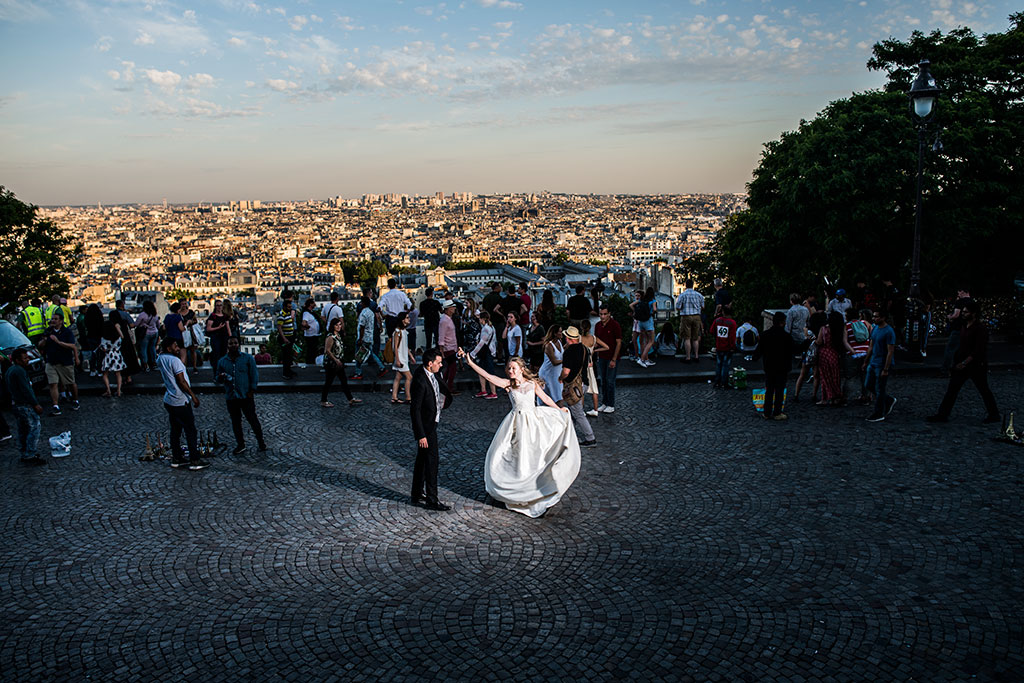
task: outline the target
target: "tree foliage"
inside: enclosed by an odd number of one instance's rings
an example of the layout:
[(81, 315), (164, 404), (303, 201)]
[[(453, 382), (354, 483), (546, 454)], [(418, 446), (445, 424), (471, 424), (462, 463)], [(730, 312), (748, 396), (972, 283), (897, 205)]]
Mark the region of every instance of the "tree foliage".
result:
[[(1024, 79), (1024, 13), (1010, 16), (1011, 28), (1005, 33), (979, 37), (964, 27), (948, 34), (914, 32), (907, 43), (892, 39), (876, 44), (867, 68), (885, 71), (888, 80), (884, 88), (832, 102), (816, 118), (766, 144), (760, 162), (748, 187), (748, 209), (733, 216), (715, 240), (714, 257), (731, 280), (737, 301), (749, 308), (784, 305), (788, 292), (820, 291), (825, 276), (851, 286), (856, 276), (874, 280), (883, 275), (906, 279), (913, 240), (918, 138), (907, 95), (920, 58), (931, 59), (931, 71), (942, 89), (931, 134), (926, 139), (922, 231), (922, 273), (925, 286), (941, 294), (966, 281), (974, 291), (996, 293), (1009, 287), (1020, 257), (1023, 177), (1024, 109), (1021, 90)], [(941, 133), (942, 151), (930, 151), (937, 127)]]
[(0, 255), (0, 302), (15, 302), (27, 298), (46, 298), (55, 293), (66, 293), (69, 286), (68, 278), (62, 273), (72, 269), (82, 250), (53, 222), (37, 218), (38, 207), (26, 204), (17, 199), (14, 193), (0, 186)]

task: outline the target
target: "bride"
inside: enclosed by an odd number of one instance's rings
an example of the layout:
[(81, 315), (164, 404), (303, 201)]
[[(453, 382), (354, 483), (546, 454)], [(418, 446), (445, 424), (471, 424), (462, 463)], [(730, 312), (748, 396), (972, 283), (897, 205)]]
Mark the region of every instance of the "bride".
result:
[[(533, 517), (539, 517), (558, 502), (576, 478), (580, 468), (580, 447), (566, 407), (561, 408), (544, 392), (544, 382), (531, 372), (520, 357), (510, 358), (506, 366), (507, 379), (492, 375), (478, 366), (461, 348), (458, 354), (483, 379), (507, 391), (512, 404), (512, 410), (499, 425), (486, 454), (484, 476), (486, 490), (491, 497), (504, 503), (508, 509)], [(538, 397), (545, 406), (535, 405)]]

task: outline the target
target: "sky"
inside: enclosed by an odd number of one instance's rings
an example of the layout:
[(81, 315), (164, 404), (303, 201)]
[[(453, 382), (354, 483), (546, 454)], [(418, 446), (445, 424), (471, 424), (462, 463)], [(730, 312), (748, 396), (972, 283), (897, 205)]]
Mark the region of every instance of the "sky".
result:
[(264, 2), (260, 0), (0, 0), (0, 183), (24, 201), (42, 206), (150, 202), (192, 203), (250, 199), (273, 201), (358, 197), (365, 193), (506, 192), (639, 193), (743, 192), (767, 142), (818, 114), (829, 102), (882, 85), (883, 75), (865, 68), (873, 43), (892, 37), (906, 41), (912, 32), (970, 26), (977, 34), (1006, 31), (1015, 3), (1004, 0), (905, 2), (898, 0), (695, 0), (653, 1), (465, 0), (436, 3), (402, 0)]

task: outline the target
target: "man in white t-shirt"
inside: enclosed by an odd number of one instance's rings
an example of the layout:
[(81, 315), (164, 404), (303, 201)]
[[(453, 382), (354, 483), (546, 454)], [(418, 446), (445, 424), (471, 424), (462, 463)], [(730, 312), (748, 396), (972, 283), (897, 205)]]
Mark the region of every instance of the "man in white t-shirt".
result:
[(413, 307), (411, 301), (403, 291), (397, 288), (397, 281), (393, 278), (388, 280), (388, 291), (380, 296), (378, 304), (384, 317), (386, 338), (390, 340), (397, 324), (397, 315), (402, 312), (407, 312), (411, 311)]
[[(180, 358), (181, 350), (177, 339), (168, 337), (164, 340), (157, 364), (166, 390), (163, 399), (164, 406), (168, 413), (170, 422), (170, 440), (172, 452), (171, 467), (176, 468), (186, 468), (190, 470), (200, 470), (206, 468), (209, 464), (199, 458), (198, 437), (192, 405), (199, 407), (200, 401), (192, 390), (185, 366)], [(181, 432), (184, 430), (188, 446), (189, 458), (185, 458), (180, 442)]]
[(744, 360), (749, 361), (753, 359), (753, 355), (757, 350), (759, 342), (759, 333), (752, 318), (747, 317), (742, 325), (740, 325), (736, 332), (736, 338), (739, 349), (744, 355)]
[(307, 364), (314, 364), (320, 349), (318, 342), (320, 333), (320, 320), (314, 312), (315, 304), (314, 298), (310, 297), (304, 303), (301, 321), (303, 331), (305, 354), (305, 359)]
[(325, 330), (330, 330), (331, 321), (335, 318), (344, 317), (344, 308), (339, 304), (340, 296), (338, 292), (332, 292), (331, 297), (331, 303), (326, 306), (323, 311), (324, 325)]

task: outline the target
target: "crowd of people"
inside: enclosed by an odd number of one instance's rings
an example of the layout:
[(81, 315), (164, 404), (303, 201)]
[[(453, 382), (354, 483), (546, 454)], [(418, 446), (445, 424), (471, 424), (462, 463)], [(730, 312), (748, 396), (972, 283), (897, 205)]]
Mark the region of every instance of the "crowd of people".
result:
[[(633, 332), (627, 339), (598, 288), (577, 287), (564, 308), (569, 325), (561, 326), (551, 291), (545, 291), (535, 306), (526, 286), (494, 284), (480, 302), (429, 289), (417, 308), (393, 279), (380, 297), (367, 288), (356, 306), (354, 375), (347, 375), (345, 313), (338, 292), (321, 309), (308, 297), (297, 311), (294, 296), (286, 291), (274, 327), (283, 378), (292, 380), (297, 357), (323, 368), (320, 406), (331, 409), (330, 392), (339, 386), (350, 406), (360, 405), (349, 383), (372, 371), (380, 379), (392, 373), (390, 403), (411, 405), (416, 367), (434, 349), (447, 397), (457, 396), (456, 377), (460, 366), (475, 372), (480, 385), (473, 398), (492, 401), (511, 386), (504, 374), (515, 372), (519, 382), (531, 383), (534, 402), (566, 410), (584, 448), (597, 444), (588, 419), (615, 412), (615, 387), (618, 364), (628, 359), (646, 368), (667, 357), (689, 364), (701, 362), (701, 342), (710, 339), (715, 389), (730, 386), (733, 354), (762, 362), (765, 379), (764, 418), (785, 421), (784, 403), (797, 403), (808, 386), (817, 406), (872, 405), (868, 421), (883, 421), (897, 403), (887, 386), (900, 340), (901, 298), (891, 282), (884, 282), (885, 295), (875, 300), (861, 282), (851, 297), (843, 288), (827, 291), (822, 305), (814, 295), (791, 294), (789, 310), (777, 312), (769, 328), (759, 333), (755, 318), (734, 316), (732, 297), (721, 279), (715, 279), (712, 303), (688, 280), (673, 306), (678, 323), (665, 322), (656, 333), (657, 296), (653, 287), (637, 291), (627, 310)], [(245, 417), (261, 451), (267, 448), (253, 398), (260, 379), (258, 366), (271, 362), (265, 344), (254, 357), (241, 351), (240, 318), (228, 300), (217, 300), (204, 322), (186, 301), (175, 301), (162, 320), (151, 301), (133, 318), (120, 300), (106, 316), (97, 304), (82, 306), (74, 316), (63, 297), (56, 296), (44, 307), (39, 300), (23, 302), (17, 323), (44, 357), (51, 416), (80, 407), (75, 370), (102, 377), (106, 396), (120, 396), (140, 371), (159, 371), (165, 386), (164, 402), (171, 426), (172, 466), (201, 469), (193, 406), (199, 405), (187, 373), (208, 359), (216, 382), (223, 387), (239, 454), (246, 449), (241, 418)], [(963, 288), (949, 318), (950, 336), (943, 365), (952, 374), (948, 391), (932, 421), (946, 421), (961, 386), (969, 379), (978, 386), (991, 422), (1001, 419), (987, 381), (987, 329), (978, 320), (977, 305)], [(27, 376), (27, 354), (15, 352), (5, 381), (18, 423), (19, 447), (24, 462), (40, 462), (35, 450), (43, 408)], [(791, 392), (786, 387), (795, 361), (797, 377)], [(416, 340), (417, 319), (422, 320), (423, 339)], [(0, 440), (10, 437), (4, 421)]]

